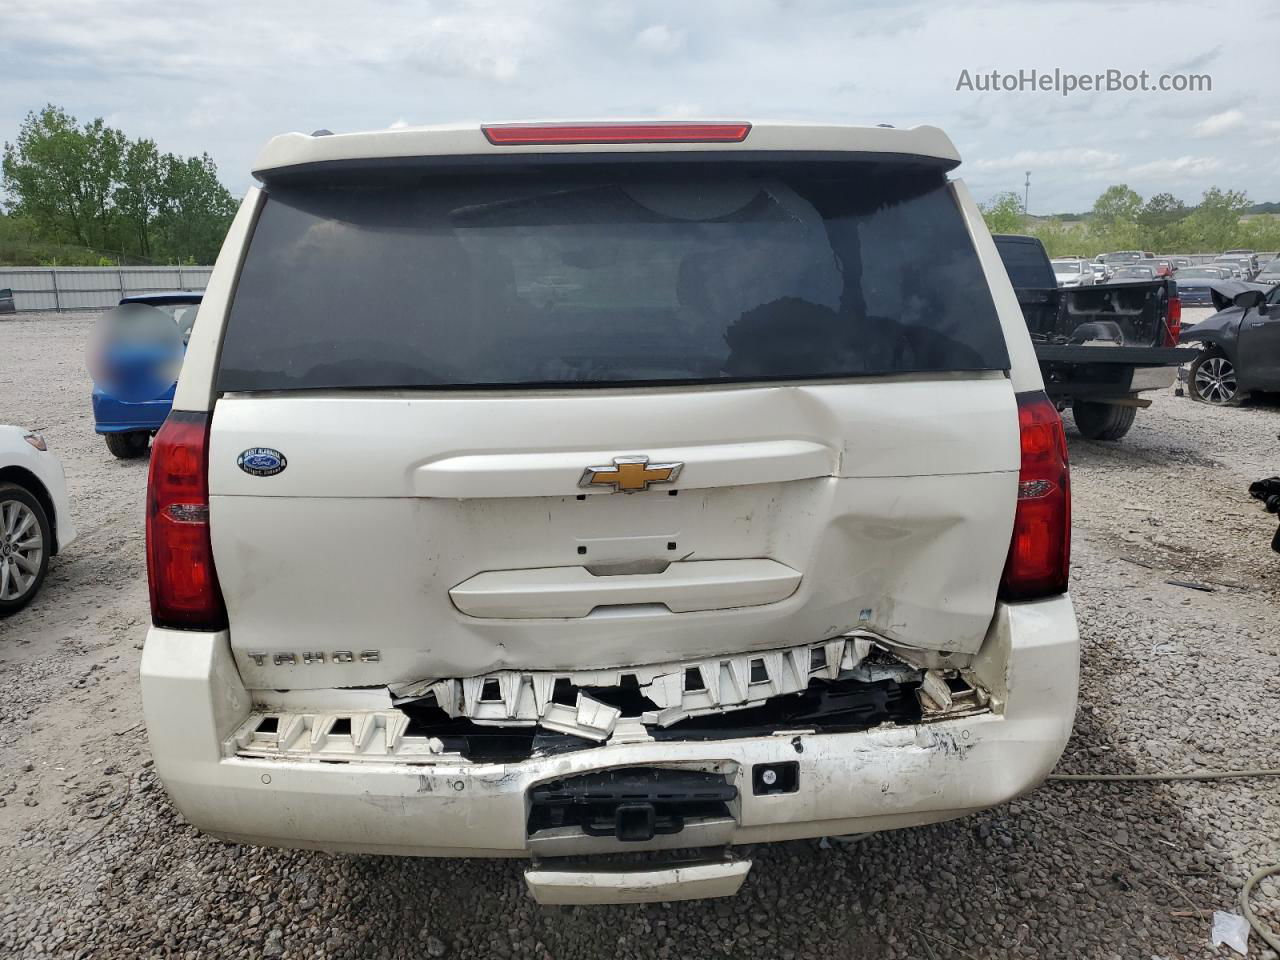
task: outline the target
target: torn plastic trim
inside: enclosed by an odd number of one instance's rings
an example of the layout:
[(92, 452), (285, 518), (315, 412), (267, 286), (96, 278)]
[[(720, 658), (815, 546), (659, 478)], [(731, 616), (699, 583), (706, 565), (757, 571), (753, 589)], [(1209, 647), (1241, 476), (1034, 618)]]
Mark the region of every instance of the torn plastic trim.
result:
[[(872, 635), (859, 633), (789, 648), (614, 669), (579, 671), (503, 671), (460, 679), (435, 679), (390, 686), (393, 702), (397, 707), (430, 697), (449, 717), (469, 719), (479, 724), (516, 725), (540, 724), (550, 729), (598, 741), (608, 740), (624, 711), (584, 693), (583, 689), (628, 687), (653, 705), (637, 715), (642, 724), (664, 727), (692, 717), (759, 705), (772, 697), (803, 691), (813, 679), (834, 680), (860, 666), (877, 640)], [(554, 699), (558, 683), (578, 690), (573, 704), (560, 703)]]
[[(459, 680), (426, 681), (383, 690), (381, 698), (359, 698), (317, 710), (292, 702), (261, 702), (224, 744), (225, 755), (283, 759), (315, 759), (331, 762), (395, 760), (411, 763), (510, 761), (609, 744), (732, 738), (821, 729), (853, 731), (883, 724), (926, 724), (1000, 709), (1000, 704), (966, 669), (917, 666), (881, 640), (860, 634), (794, 648), (614, 670), (536, 672), (508, 671)], [(436, 697), (443, 695), (452, 706), (449, 713)]]
[(439, 738), (406, 735), (411, 719), (396, 708), (332, 713), (269, 711), (259, 708), (252, 712), (224, 744), (224, 754), (251, 757), (285, 759), (319, 758), (349, 761), (385, 761), (390, 755), (403, 760), (421, 759), (435, 761), (443, 759), (462, 760), (460, 754), (448, 754)]

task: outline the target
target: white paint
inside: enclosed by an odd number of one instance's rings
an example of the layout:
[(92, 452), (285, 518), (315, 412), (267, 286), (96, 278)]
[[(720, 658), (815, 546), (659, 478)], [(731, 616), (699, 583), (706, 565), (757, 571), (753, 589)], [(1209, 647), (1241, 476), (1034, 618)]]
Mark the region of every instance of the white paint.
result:
[[(238, 267), (263, 195), (252, 190), (237, 214), (211, 279), (178, 388), (176, 409), (213, 410), (209, 471), (212, 544), (232, 629), (217, 634), (152, 629), (143, 658), (143, 697), (157, 771), (181, 812), (200, 829), (241, 840), (336, 850), (427, 855), (528, 856), (525, 809), (528, 788), (549, 779), (629, 765), (716, 765), (738, 784), (732, 822), (714, 825), (715, 836), (736, 844), (931, 823), (1003, 801), (1041, 782), (1065, 745), (1075, 705), (1079, 642), (1069, 597), (1006, 607), (995, 598), (1010, 539), (1020, 456), (1014, 391), (1041, 389), (1039, 369), (1011, 286), (974, 202), (959, 182), (953, 188), (989, 282), (1013, 365), (1004, 373), (899, 376), (775, 384), (523, 392), (342, 391), (213, 398), (214, 369)], [(770, 695), (785, 695), (803, 683), (795, 651), (838, 643), (837, 661), (847, 660), (853, 630), (917, 652), (922, 662), (957, 653), (991, 697), (991, 709), (915, 727), (703, 741), (652, 741), (643, 725), (751, 701), (751, 658), (768, 661)], [(291, 133), (268, 144), (260, 171), (351, 158), (548, 152), (851, 150), (959, 159), (941, 131), (760, 123), (744, 143), (493, 148), (477, 127), (420, 128), (314, 138)], [(544, 724), (603, 741), (598, 748), (507, 764), (472, 763), (444, 753), (439, 742), (406, 736), (407, 719), (374, 697), (336, 688), (413, 686), (425, 680), (476, 720)], [(531, 879), (536, 896), (668, 899), (733, 892), (746, 869), (717, 864), (708, 875), (654, 872), (611, 880), (596, 871)], [(638, 721), (584, 695), (572, 707), (549, 702), (556, 674), (626, 669), (641, 676), (659, 709)], [(633, 495), (580, 490), (582, 470), (633, 454), (683, 464), (677, 483)], [(788, 795), (751, 796), (753, 764), (799, 761), (801, 789)], [(237, 470), (239, 452), (260, 445), (283, 451), (289, 468), (269, 478)], [(377, 649), (377, 658), (275, 664), (272, 652)], [(275, 744), (253, 734), (255, 695), (283, 710)], [(716, 679), (698, 702), (682, 680), (688, 663)], [(329, 729), (343, 715), (353, 722), (347, 744)], [(483, 700), (487, 678), (498, 680), (502, 702)], [(583, 838), (555, 837), (562, 850)]]
[(52, 448), (45, 451), (38, 450), (24, 439), (30, 431), (22, 427), (10, 425), (0, 425), (0, 468), (15, 467), (28, 471), (43, 485), (53, 506), (54, 515), (49, 518), (56, 531), (57, 545), (59, 552), (74, 540), (77, 532), (71, 518), (68, 495), (64, 472), (60, 461)]
[(192, 329), (174, 398), (173, 409), (185, 411), (207, 411), (212, 409), (214, 398), (213, 386), (217, 359), (239, 269), (260, 208), (266, 195), (258, 188), (250, 188), (247, 192), (228, 230), (202, 298), (198, 321)]
[(731, 609), (778, 602), (794, 594), (801, 581), (800, 572), (769, 559), (676, 561), (659, 573), (598, 576), (579, 566), (493, 571), (478, 574), (448, 591), (453, 603), (465, 615), (481, 618), (518, 619), (582, 618), (602, 607), (658, 603), (673, 613)]
[(1014, 390), (1018, 393), (1044, 389), (1043, 380), (1024, 316), (1003, 263), (979, 208), (963, 180), (952, 180), (951, 187), (973, 240), (1003, 331), (1011, 363), (1009, 376)]
[[(799, 735), (803, 752), (796, 752), (792, 735), (709, 741), (607, 743), (594, 749), (506, 764), (469, 763), (443, 756), (424, 768), (421, 755), (361, 764), (235, 757), (235, 730), (251, 713), (251, 702), (234, 667), (227, 635), (151, 629), (142, 660), (142, 693), (156, 769), (179, 810), (199, 829), (244, 841), (345, 851), (450, 856), (528, 856), (524, 808), (529, 787), (542, 781), (626, 765), (673, 764), (730, 771), (741, 793), (733, 844), (880, 830), (933, 822), (1004, 802), (1038, 785), (1055, 764), (1069, 736), (1076, 703), (1079, 649), (1071, 600), (1065, 597), (999, 608), (973, 670), (993, 698), (993, 712), (912, 727), (882, 727), (860, 733)], [(751, 796), (752, 764), (798, 760), (801, 789), (792, 795)], [(323, 705), (329, 693), (315, 690), (311, 701)]]
[[(508, 146), (493, 146), (476, 124), (425, 126), (315, 137), (295, 132), (273, 137), (262, 150), (254, 164), (255, 176), (269, 178), (272, 171), (332, 161), (430, 156), (485, 156), (539, 153), (592, 153), (814, 151), (831, 151), (897, 154), (940, 159), (952, 165), (959, 163), (959, 155), (948, 136), (936, 127), (922, 126), (900, 129), (878, 127), (794, 122), (753, 121), (750, 133), (742, 143), (645, 143)], [(649, 119), (634, 122), (662, 122)]]
[[(583, 391), (529, 395), (401, 393), (222, 398), (214, 411), (210, 473), (212, 541), (240, 670), (251, 688), (291, 689), (405, 682), (432, 676), (467, 677), (502, 669), (583, 669), (680, 660), (817, 642), (861, 628), (924, 649), (974, 652), (990, 620), (1012, 524), (1019, 454), (1013, 391), (1007, 378), (997, 375), (705, 389)], [(560, 620), (464, 616), (449, 591), (488, 571), (558, 569), (562, 581), (587, 566), (680, 560), (771, 560), (800, 574), (800, 586), (771, 603), (707, 612), (641, 606)], [(514, 456), (518, 478), (528, 457), (545, 457), (556, 467), (533, 478), (527, 492), (510, 480), (495, 480), (477, 497), (421, 496), (422, 466), (462, 457), (491, 460)], [(583, 494), (577, 484), (583, 469), (621, 455), (658, 452), (685, 463), (673, 495), (660, 486), (639, 494)], [(257, 665), (245, 653), (348, 649), (357, 637), (383, 654), (379, 664)], [(235, 466), (241, 450), (270, 445), (288, 457), (288, 469), (273, 477), (250, 477)], [(762, 444), (801, 455), (738, 460), (734, 477), (722, 475), (725, 458), (708, 455)], [(777, 482), (780, 463), (815, 471), (815, 449), (825, 449), (822, 475)]]
[(701, 862), (656, 869), (645, 866), (609, 869), (538, 867), (525, 872), (526, 883), (535, 900), (543, 905), (649, 903), (733, 896), (738, 892), (752, 865), (749, 860), (726, 860), (715, 862)]

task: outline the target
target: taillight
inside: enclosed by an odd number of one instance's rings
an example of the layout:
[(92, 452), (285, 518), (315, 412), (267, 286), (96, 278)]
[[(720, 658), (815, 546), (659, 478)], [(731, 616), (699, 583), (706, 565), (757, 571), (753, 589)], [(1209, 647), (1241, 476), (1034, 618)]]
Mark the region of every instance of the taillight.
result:
[(1162, 338), (1162, 345), (1166, 347), (1177, 347), (1180, 331), (1182, 308), (1181, 301), (1179, 296), (1175, 295), (1168, 299), (1168, 315)]
[(205, 413), (173, 411), (165, 421), (153, 442), (150, 461), (146, 523), (148, 575), (153, 623), (157, 626), (185, 629), (214, 630), (227, 626), (227, 615), (214, 567), (209, 528), (208, 467), (209, 416)]
[(1058, 410), (1043, 392), (1035, 391), (1017, 395), (1021, 456), (1014, 528), (999, 595), (1006, 600), (1025, 600), (1064, 592), (1067, 588), (1070, 562), (1070, 492), (1068, 459), (1064, 428)]
[(749, 123), (658, 122), (654, 123), (526, 124), (483, 125), (481, 129), (491, 144), (512, 146), (519, 145), (595, 144), (624, 143), (680, 143), (703, 142), (728, 143), (744, 141), (752, 127)]

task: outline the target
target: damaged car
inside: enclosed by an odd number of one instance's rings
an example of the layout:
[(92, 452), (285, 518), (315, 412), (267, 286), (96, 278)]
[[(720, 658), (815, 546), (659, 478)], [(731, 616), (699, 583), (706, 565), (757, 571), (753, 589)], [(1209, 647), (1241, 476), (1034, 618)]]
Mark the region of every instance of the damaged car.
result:
[(1017, 299), (946, 135), (936, 128), (690, 122), (469, 125), (275, 137), (265, 148), (207, 287), (168, 419), (153, 442), (146, 513), (151, 622), (140, 667), (145, 717), (157, 772), (177, 809), (200, 830), (237, 842), (388, 855), (526, 857), (528, 890), (542, 903), (619, 903), (733, 895), (751, 870), (743, 844), (910, 827), (967, 815), (1036, 788), (1056, 763), (1071, 731), (1077, 698), (1078, 636), (1069, 588), (1070, 490), (1064, 428), (1043, 381)]
[(1280, 287), (1234, 281), (1210, 283), (1209, 294), (1218, 312), (1181, 332), (1178, 342), (1199, 344), (1200, 352), (1191, 363), (1186, 376), (1187, 389), (1193, 399), (1219, 406), (1237, 406), (1253, 392), (1280, 391)]

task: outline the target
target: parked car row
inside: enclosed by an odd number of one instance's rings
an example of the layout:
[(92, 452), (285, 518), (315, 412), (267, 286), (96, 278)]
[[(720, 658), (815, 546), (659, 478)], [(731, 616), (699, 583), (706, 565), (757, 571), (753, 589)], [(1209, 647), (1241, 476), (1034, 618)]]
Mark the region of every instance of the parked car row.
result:
[[(1182, 271), (1212, 269), (1222, 271), (1221, 278), (1249, 281), (1257, 279), (1270, 284), (1280, 283), (1280, 261), (1275, 253), (1259, 253), (1247, 250), (1230, 250), (1220, 254), (1157, 255), (1146, 251), (1130, 250), (1099, 254), (1091, 260), (1076, 256), (1054, 258), (1051, 262), (1058, 287), (1078, 287), (1110, 282), (1126, 282), (1176, 276), (1181, 280)], [(1213, 278), (1197, 273), (1196, 279)]]

